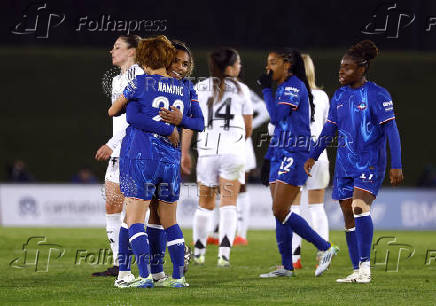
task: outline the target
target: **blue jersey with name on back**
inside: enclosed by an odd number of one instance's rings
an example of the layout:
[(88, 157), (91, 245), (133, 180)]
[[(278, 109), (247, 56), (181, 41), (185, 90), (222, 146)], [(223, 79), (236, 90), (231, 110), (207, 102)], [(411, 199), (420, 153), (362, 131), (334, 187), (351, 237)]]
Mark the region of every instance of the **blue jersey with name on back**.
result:
[(275, 100), (278, 105), (286, 105), (290, 106), (292, 110), (285, 116), (280, 116), (282, 119), (276, 122), (272, 122), (275, 126), (274, 136), (271, 142), (272, 145), (290, 152), (309, 152), (310, 148), (310, 139), (311, 135), (310, 130), (310, 115), (308, 93), (305, 85), (297, 76), (293, 75), (277, 87), (275, 95)]
[(337, 90), (331, 100), (331, 104), (328, 117), (328, 121), (336, 125), (338, 132), (338, 145), (335, 172), (335, 177), (355, 177), (368, 170), (373, 173), (384, 174), (386, 166), (386, 134), (382, 124), (395, 118), (392, 99), (388, 91), (382, 87), (372, 82), (367, 82), (359, 88), (354, 89), (349, 86), (344, 86)]
[[(196, 95), (191, 84), (184, 81), (158, 75), (147, 75), (138, 75), (126, 88), (123, 93), (125, 97), (131, 101), (127, 107), (136, 107), (138, 112), (142, 114), (147, 118), (151, 118), (156, 121), (162, 121), (159, 112), (161, 107), (168, 109), (171, 105), (179, 108), (183, 115), (190, 116), (191, 99), (195, 99)], [(166, 136), (164, 136), (138, 129), (130, 125), (126, 131), (126, 135), (123, 141), (121, 156), (131, 159), (156, 160), (174, 163), (180, 162), (180, 148), (176, 148), (171, 145)], [(127, 119), (129, 122), (129, 111), (127, 111)]]

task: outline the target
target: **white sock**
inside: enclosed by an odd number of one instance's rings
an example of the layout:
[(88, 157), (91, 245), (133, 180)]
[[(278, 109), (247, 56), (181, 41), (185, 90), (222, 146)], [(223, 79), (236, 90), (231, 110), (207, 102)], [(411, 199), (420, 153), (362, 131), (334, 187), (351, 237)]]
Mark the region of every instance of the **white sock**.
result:
[(122, 214), (119, 213), (115, 214), (106, 214), (106, 230), (113, 256), (113, 264), (114, 266), (118, 266), (118, 255), (119, 239), (119, 235), (121, 224), (121, 215)]
[[(292, 238), (292, 257), (293, 263), (297, 262), (300, 258), (301, 250), (301, 237), (294, 232), (293, 231)], [(291, 208), (292, 213), (294, 213), (300, 215), (300, 206), (298, 205), (292, 205)]]
[(210, 233), (209, 236), (215, 238), (215, 239), (219, 239), (219, 219), (220, 217), (219, 208), (216, 207), (219, 206), (219, 200), (216, 201), (216, 206), (213, 211), (214, 211), (212, 228)]
[(206, 242), (207, 236), (211, 226), (213, 219), (213, 210), (206, 209), (204, 208), (198, 207), (194, 214), (193, 225), (193, 230), (194, 252), (194, 256), (204, 255), (206, 251)]
[(243, 192), (238, 195), (237, 204), (238, 221), (237, 224), (237, 235), (245, 239), (247, 238), (247, 230), (249, 222), (250, 210), (250, 200), (249, 193), (247, 192)]
[(237, 220), (237, 211), (236, 206), (228, 205), (229, 206), (220, 207), (220, 216), (219, 235), (219, 239), (220, 243), (218, 256), (224, 256), (228, 259), (230, 259), (230, 249), (233, 243), (235, 236), (236, 232)]
[(328, 219), (324, 208), (324, 204), (323, 203), (319, 203), (317, 204), (309, 204), (309, 209), (311, 214), (312, 222), (312, 226), (315, 231), (324, 239), (328, 241), (329, 239), (329, 228)]

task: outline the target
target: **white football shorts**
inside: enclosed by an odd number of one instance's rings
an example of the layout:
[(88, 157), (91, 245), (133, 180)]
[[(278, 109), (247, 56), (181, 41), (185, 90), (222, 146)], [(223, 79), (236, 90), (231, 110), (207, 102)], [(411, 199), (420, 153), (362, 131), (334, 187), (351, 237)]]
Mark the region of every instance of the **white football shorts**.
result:
[(105, 176), (105, 181), (109, 181), (118, 184), (120, 184), (119, 175), (120, 177), (119, 164), (119, 158), (117, 157), (111, 157), (109, 161)]
[(317, 160), (309, 173), (313, 176), (308, 177), (305, 187), (308, 189), (306, 190), (325, 189), (328, 185), (330, 180), (329, 165), (329, 161), (321, 160)]
[(240, 184), (245, 184), (245, 164), (244, 157), (239, 155), (231, 154), (224, 154), (220, 155), (215, 155), (199, 156), (197, 163), (197, 182), (208, 187), (214, 187), (219, 185), (219, 177), (223, 178), (227, 180), (239, 180)]

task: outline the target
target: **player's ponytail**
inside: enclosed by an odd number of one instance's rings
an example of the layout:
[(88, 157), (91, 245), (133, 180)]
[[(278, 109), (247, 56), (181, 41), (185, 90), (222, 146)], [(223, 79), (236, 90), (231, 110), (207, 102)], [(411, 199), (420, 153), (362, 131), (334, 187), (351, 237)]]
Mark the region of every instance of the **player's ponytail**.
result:
[(298, 50), (287, 48), (276, 50), (271, 51), (281, 56), (283, 60), (291, 63), (290, 67), (289, 72), (296, 76), (305, 84), (308, 94), (309, 101), (311, 112), (311, 122), (315, 121), (314, 120), (315, 110), (315, 106), (313, 100), (313, 96), (308, 81), (305, 68), (304, 61), (301, 54)]
[(241, 89), (237, 81), (232, 78), (225, 75), (225, 71), (228, 66), (234, 65), (237, 60), (239, 55), (237, 51), (231, 48), (221, 48), (214, 51), (209, 55), (209, 67), (210, 73), (213, 78), (213, 91), (215, 99), (213, 100), (216, 102), (220, 101), (223, 96), (226, 89), (225, 79), (226, 79), (234, 83), (239, 94)]
[(365, 75), (368, 71), (370, 66), (370, 62), (378, 55), (379, 51), (377, 47), (373, 41), (369, 40), (364, 40), (357, 43), (348, 49), (345, 55), (351, 57), (355, 61), (357, 65), (365, 67)]

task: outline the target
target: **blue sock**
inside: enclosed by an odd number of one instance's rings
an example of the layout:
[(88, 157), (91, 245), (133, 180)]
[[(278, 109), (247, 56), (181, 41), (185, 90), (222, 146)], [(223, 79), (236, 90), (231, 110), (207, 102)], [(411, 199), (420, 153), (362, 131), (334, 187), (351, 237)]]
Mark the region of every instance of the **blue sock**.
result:
[(118, 254), (119, 268), (120, 271), (130, 271), (131, 269), (131, 251), (129, 247), (129, 231), (127, 226), (124, 222), (121, 226), (119, 234), (119, 250)]
[(297, 214), (290, 212), (285, 219), (286, 220), (285, 224), (287, 224), (291, 227), (292, 231), (299, 235), (302, 238), (314, 244), (316, 248), (322, 251), (326, 251), (330, 248), (331, 244), (316, 233), (309, 225), (306, 220)]
[(164, 271), (163, 267), (166, 248), (166, 234), (164, 230), (160, 225), (148, 224), (146, 231), (148, 236), (150, 248), (150, 270), (152, 274), (160, 273)]
[(372, 219), (369, 212), (367, 213), (363, 213), (359, 215), (354, 215), (355, 219), (356, 236), (359, 252), (360, 258), (360, 262), (370, 261), (370, 255), (372, 243), (373, 235), (373, 224)]
[(175, 224), (165, 230), (167, 239), (167, 243), (168, 249), (173, 266), (173, 271), (172, 275), (173, 279), (179, 279), (183, 277), (184, 261), (184, 250), (185, 246), (184, 241), (183, 234), (178, 224)]
[(351, 228), (353, 229), (348, 229), (345, 231), (346, 239), (347, 244), (350, 258), (353, 266), (354, 271), (355, 270), (359, 269), (359, 252), (357, 240), (356, 235), (355, 228)]
[(147, 236), (145, 232), (144, 225), (143, 223), (132, 224), (129, 228), (129, 241), (132, 247), (133, 252), (135, 255), (140, 277), (145, 278), (149, 277), (149, 246)]
[(287, 225), (282, 224), (276, 217), (276, 240), (279, 251), (281, 255), (282, 260), (282, 264), (286, 270), (294, 270), (292, 262), (292, 229)]

